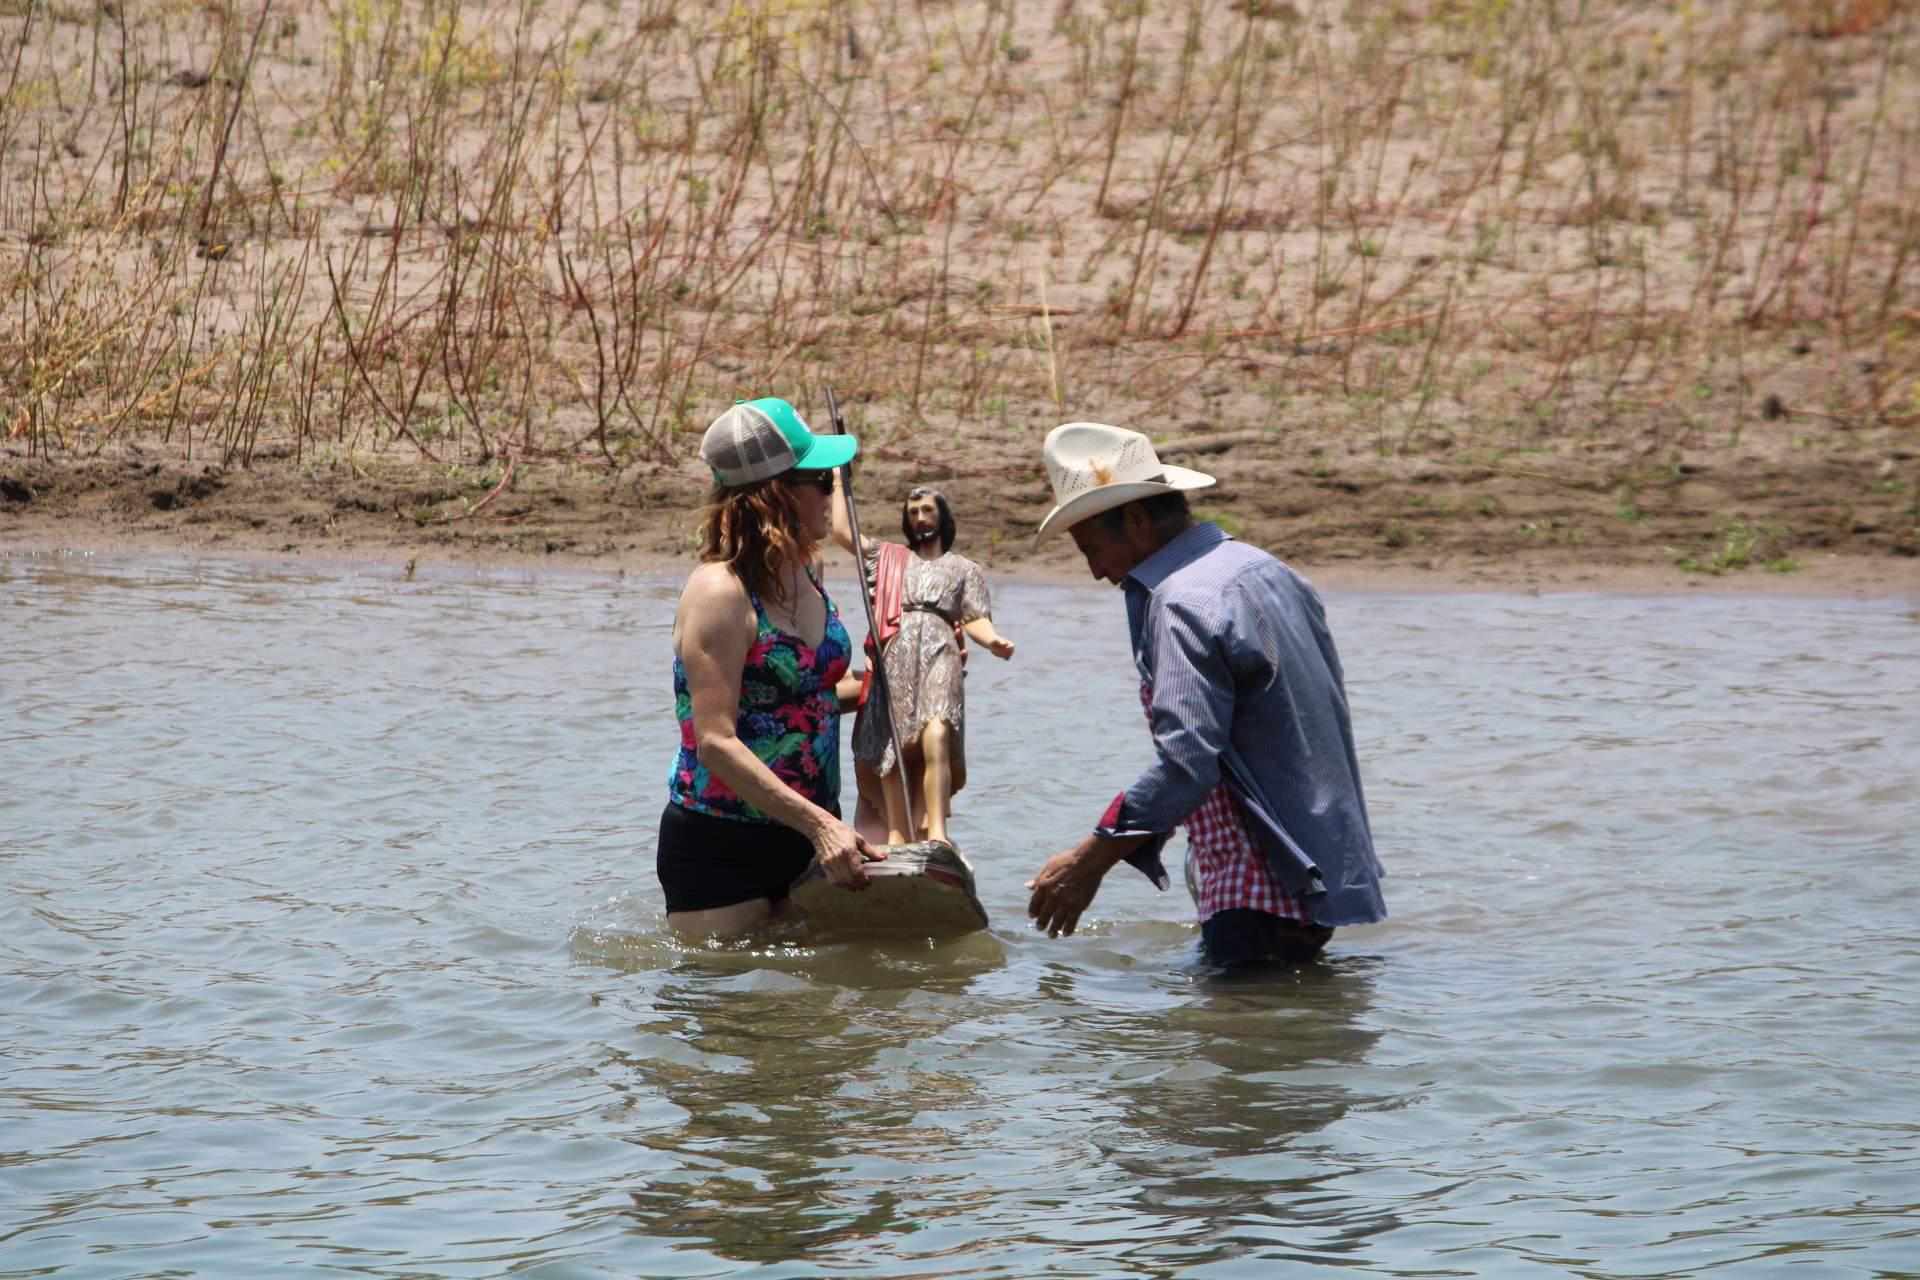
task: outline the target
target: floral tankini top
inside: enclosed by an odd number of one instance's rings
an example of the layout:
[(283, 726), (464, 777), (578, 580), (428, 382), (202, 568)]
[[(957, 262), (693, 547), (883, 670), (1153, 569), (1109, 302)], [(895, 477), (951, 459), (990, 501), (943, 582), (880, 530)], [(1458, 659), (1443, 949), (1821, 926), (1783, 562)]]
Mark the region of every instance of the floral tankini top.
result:
[[(749, 590), (757, 620), (756, 638), (745, 658), (736, 731), (738, 736), (780, 780), (814, 804), (839, 816), (839, 711), (835, 685), (849, 667), (851, 642), (834, 604), (809, 567), (808, 578), (827, 605), (827, 625), (818, 647), (810, 647), (799, 637), (778, 628), (769, 617), (757, 593)], [(682, 738), (669, 781), (671, 802), (695, 811), (729, 819), (766, 822), (774, 820), (746, 801), (698, 761), (689, 686), (684, 666), (676, 655), (673, 666), (675, 703)]]

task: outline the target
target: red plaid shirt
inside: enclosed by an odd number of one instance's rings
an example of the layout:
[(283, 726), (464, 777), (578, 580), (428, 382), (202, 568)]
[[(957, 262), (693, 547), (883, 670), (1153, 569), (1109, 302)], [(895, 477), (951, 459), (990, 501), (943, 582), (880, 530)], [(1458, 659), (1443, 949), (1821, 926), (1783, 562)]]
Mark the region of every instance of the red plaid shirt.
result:
[[(1223, 780), (1182, 823), (1189, 841), (1187, 880), (1196, 902), (1198, 916), (1203, 922), (1221, 910), (1236, 908), (1256, 910), (1305, 924), (1313, 923), (1303, 901), (1287, 892), (1273, 877), (1265, 857), (1253, 839), (1231, 791)], [(1152, 685), (1143, 680), (1139, 689), (1144, 710), (1150, 713)], [(1117, 797), (1113, 809), (1117, 812), (1120, 801)]]

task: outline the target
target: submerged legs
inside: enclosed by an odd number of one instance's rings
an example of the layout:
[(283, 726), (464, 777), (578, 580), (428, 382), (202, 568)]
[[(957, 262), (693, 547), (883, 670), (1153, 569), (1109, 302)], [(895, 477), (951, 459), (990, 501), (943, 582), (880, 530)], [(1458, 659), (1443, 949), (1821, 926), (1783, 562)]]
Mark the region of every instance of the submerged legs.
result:
[(747, 933), (772, 922), (789, 922), (801, 919), (800, 914), (790, 899), (782, 898), (777, 901), (761, 897), (717, 908), (666, 913), (666, 921), (669, 927), (684, 938), (702, 938), (712, 936), (732, 937)]

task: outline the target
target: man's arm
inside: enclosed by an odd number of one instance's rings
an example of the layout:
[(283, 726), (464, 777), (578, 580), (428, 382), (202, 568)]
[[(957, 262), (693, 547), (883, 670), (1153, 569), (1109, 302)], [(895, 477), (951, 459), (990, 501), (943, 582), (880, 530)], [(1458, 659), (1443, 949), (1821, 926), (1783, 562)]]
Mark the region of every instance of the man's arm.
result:
[(1094, 831), (1073, 848), (1053, 856), (1029, 885), (1034, 891), (1028, 913), (1052, 936), (1072, 932), (1107, 872), (1128, 856), (1158, 843), (1203, 802), (1220, 780), (1220, 758), (1229, 740), (1234, 704), (1234, 684), (1226, 647), (1225, 622), (1218, 616), (1172, 603), (1150, 611), (1147, 622), (1153, 665), (1153, 686), (1149, 711), (1156, 761), (1112, 804)]
[(1230, 743), (1236, 699), (1228, 619), (1219, 611), (1176, 602), (1151, 610), (1146, 620), (1153, 666), (1149, 717), (1156, 759), (1125, 791), (1118, 811), (1102, 830), (1169, 832), (1200, 806), (1221, 779), (1221, 759)]

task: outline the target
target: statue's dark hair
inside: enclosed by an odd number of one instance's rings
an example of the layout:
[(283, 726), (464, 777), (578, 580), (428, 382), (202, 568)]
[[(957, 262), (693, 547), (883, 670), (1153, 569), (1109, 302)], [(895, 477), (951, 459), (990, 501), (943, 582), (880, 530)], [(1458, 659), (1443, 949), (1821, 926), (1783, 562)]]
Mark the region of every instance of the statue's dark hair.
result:
[(957, 525), (948, 500), (942, 492), (930, 486), (916, 486), (910, 490), (903, 501), (901, 511), (901, 529), (909, 545), (913, 545), (913, 532), (907, 513), (907, 507), (916, 498), (931, 496), (935, 501), (939, 517), (938, 532), (942, 553), (950, 551), (957, 536)]

